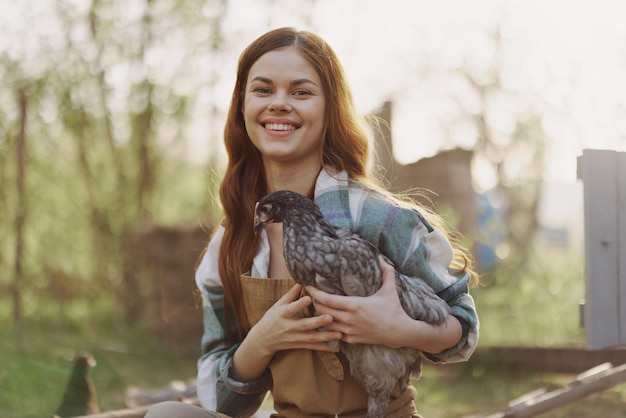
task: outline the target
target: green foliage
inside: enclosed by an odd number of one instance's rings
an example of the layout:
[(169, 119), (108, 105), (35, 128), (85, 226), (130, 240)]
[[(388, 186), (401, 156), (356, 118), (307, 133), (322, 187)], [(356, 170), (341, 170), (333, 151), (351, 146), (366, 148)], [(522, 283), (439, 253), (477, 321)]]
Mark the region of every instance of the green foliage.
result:
[(509, 265), (503, 263), (483, 277), (483, 285), (472, 291), (477, 304), (481, 325), (481, 345), (569, 346), (582, 344), (584, 340), (584, 331), (579, 326), (579, 306), (584, 297), (585, 282), (582, 250), (566, 250), (539, 246), (531, 252), (530, 262), (522, 271), (511, 271)]
[[(0, 50), (0, 69), (5, 87), (0, 93), (0, 236), (0, 288), (17, 289), (26, 306), (42, 292), (50, 291), (59, 298), (88, 297), (98, 294), (124, 293), (137, 285), (125, 270), (128, 244), (132, 237), (152, 226), (202, 222), (215, 211), (216, 176), (208, 176), (207, 170), (220, 170), (207, 162), (190, 163), (187, 146), (192, 116), (198, 112), (198, 94), (206, 83), (193, 63), (208, 48), (215, 59), (221, 53), (199, 36), (189, 36), (199, 29), (208, 36), (206, 19), (197, 10), (211, 7), (197, 1), (181, 3), (164, 0), (121, 7), (114, 2), (98, 1), (83, 5), (60, 3), (49, 9), (44, 4), (27, 13), (31, 25), (17, 26), (6, 33), (8, 45), (18, 45), (13, 53)], [(24, 191), (17, 190), (16, 140), (22, 127), (25, 133)], [(24, 201), (23, 255), (17, 260), (16, 218), (18, 201)], [(175, 64), (162, 52), (174, 48), (180, 53)], [(26, 92), (26, 115), (20, 113), (19, 100), (21, 91)], [(207, 143), (216, 143), (214, 128), (206, 133)], [(21, 265), (21, 274), (14, 274), (16, 265)], [(219, 156), (213, 155), (209, 160), (216, 162)]]

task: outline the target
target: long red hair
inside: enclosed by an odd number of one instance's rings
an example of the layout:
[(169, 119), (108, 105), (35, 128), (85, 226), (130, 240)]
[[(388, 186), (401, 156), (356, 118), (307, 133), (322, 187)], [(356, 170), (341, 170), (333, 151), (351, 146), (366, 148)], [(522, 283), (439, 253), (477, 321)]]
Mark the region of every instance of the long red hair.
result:
[(343, 69), (335, 53), (323, 39), (311, 33), (290, 28), (282, 28), (268, 32), (257, 39), (244, 50), (239, 59), (236, 81), (224, 133), (225, 148), (228, 155), (228, 162), (219, 193), (223, 209), (226, 227), (220, 250), (219, 270), (224, 288), (226, 305), (233, 310), (241, 338), (250, 328), (242, 301), (241, 275), (249, 271), (254, 256), (258, 248), (258, 238), (254, 235), (252, 227), (254, 206), (267, 192), (266, 178), (260, 153), (252, 143), (246, 131), (242, 110), (248, 74), (252, 66), (261, 56), (270, 51), (290, 46), (295, 47), (315, 69), (321, 80), (326, 99), (326, 133), (323, 146), (322, 164), (331, 166), (339, 170), (346, 170), (352, 178), (358, 179), (366, 177), (369, 146), (366, 125), (354, 108), (352, 97)]

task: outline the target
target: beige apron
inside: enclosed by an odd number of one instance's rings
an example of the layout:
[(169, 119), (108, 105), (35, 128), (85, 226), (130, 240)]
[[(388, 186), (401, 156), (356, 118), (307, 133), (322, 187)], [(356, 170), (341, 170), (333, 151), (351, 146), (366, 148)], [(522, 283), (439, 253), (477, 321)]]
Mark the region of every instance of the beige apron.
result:
[[(363, 417), (366, 411), (367, 396), (361, 384), (355, 381), (350, 373), (348, 364), (343, 354), (308, 350), (288, 350), (277, 352), (269, 366), (273, 380), (272, 394), (274, 401), (274, 408), (277, 413), (272, 417), (289, 418), (326, 417)], [(256, 324), (268, 309), (296, 283), (291, 279), (271, 279), (242, 276), (242, 284), (247, 313), (251, 325)], [(392, 392), (390, 402), (385, 417), (405, 417), (420, 418), (413, 402), (416, 392), (411, 385), (402, 393), (397, 384)]]

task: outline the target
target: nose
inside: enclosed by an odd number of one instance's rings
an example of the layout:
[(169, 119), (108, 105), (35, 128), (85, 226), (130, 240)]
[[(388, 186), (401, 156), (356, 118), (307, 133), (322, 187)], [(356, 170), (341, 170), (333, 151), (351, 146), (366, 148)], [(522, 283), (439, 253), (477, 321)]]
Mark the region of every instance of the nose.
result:
[(268, 106), (268, 110), (271, 112), (288, 112), (292, 110), (292, 108), (285, 97), (281, 94), (275, 94), (272, 99)]

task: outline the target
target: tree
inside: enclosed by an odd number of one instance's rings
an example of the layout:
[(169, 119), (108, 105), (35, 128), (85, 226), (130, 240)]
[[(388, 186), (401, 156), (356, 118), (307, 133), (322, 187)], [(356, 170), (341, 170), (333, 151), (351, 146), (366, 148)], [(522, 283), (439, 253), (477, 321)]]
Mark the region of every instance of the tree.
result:
[[(521, 112), (516, 112), (523, 100), (514, 93), (506, 90), (501, 81), (499, 54), (503, 47), (499, 28), (493, 32), (492, 39), (494, 52), (492, 65), (485, 71), (477, 71), (469, 66), (463, 69), (462, 73), (477, 97), (479, 105), (476, 112), (467, 111), (477, 129), (478, 135), (474, 150), (478, 157), (488, 161), (494, 171), (498, 190), (503, 196), (505, 203), (505, 231), (508, 265), (512, 272), (522, 272), (529, 259), (538, 225), (537, 212), (541, 194), (547, 144), (548, 139), (542, 127), (542, 118), (538, 109), (530, 107)], [(493, 113), (503, 108), (512, 113), (512, 131), (504, 130), (493, 121)]]

